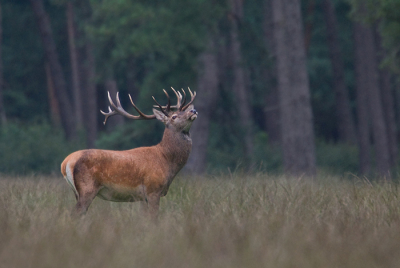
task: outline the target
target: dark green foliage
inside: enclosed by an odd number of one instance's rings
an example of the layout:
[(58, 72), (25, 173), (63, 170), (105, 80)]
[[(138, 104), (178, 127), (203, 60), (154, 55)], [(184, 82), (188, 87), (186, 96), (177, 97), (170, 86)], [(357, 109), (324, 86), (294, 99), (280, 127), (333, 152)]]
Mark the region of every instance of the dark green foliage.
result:
[(111, 131), (102, 133), (97, 141), (96, 146), (98, 148), (104, 149), (121, 150), (126, 150), (142, 146), (149, 146), (154, 145), (161, 141), (163, 130), (163, 123), (156, 121), (142, 121), (130, 121), (121, 126), (116, 128)]
[(272, 81), (267, 80), (266, 73), (272, 69), (273, 63), (273, 57), (268, 49), (267, 50), (266, 42), (272, 42), (272, 40), (266, 40), (264, 33), (265, 15), (263, 5), (265, 5), (264, 0), (258, 0), (254, 1), (244, 1), (244, 17), (242, 23), (241, 21), (240, 35), (243, 57), (243, 64), (249, 71), (249, 85), (253, 96), (252, 103), (255, 107), (261, 107), (265, 105), (262, 98), (265, 92), (270, 89), (273, 85)]
[(358, 166), (358, 149), (356, 146), (352, 146), (344, 144), (338, 144), (322, 142), (318, 142), (317, 147), (317, 164), (319, 168), (323, 171), (328, 172), (328, 174), (340, 174), (342, 175), (346, 173), (357, 174), (359, 169)]
[[(321, 1), (316, 1), (315, 12), (309, 15), (313, 17), (307, 19), (312, 21), (312, 32), (311, 43), (308, 52), (308, 70), (310, 81), (311, 96), (313, 111), (316, 136), (330, 142), (337, 142), (337, 127), (335, 105), (335, 94), (333, 90), (333, 73), (327, 43), (326, 27), (322, 7)], [(344, 1), (334, 1), (335, 5), (338, 27), (339, 42), (341, 46), (342, 59), (344, 64), (346, 84), (349, 94), (352, 107), (355, 101), (354, 92), (353, 50), (352, 33), (352, 23), (348, 16), (351, 7)]]
[[(204, 49), (208, 35), (218, 33), (218, 45), (229, 49), (230, 11), (228, 0), (192, 0), (187, 1), (171, 0), (167, 1), (91, 0), (87, 1), (75, 1), (78, 27), (78, 47), (82, 48), (87, 33), (94, 45), (96, 55), (99, 109), (106, 110), (105, 93), (101, 84), (111, 76), (117, 80), (122, 105), (130, 112), (134, 112), (129, 103), (127, 76), (129, 65), (133, 62), (136, 86), (139, 92), (135, 103), (146, 113), (151, 113), (152, 95), (161, 103), (165, 103), (165, 97), (161, 90), (170, 86), (196, 89), (197, 69), (197, 57)], [(6, 115), (13, 123), (0, 129), (0, 172), (51, 172), (58, 169), (61, 161), (71, 151), (85, 146), (72, 146), (64, 141), (62, 133), (46, 124), (38, 124), (33, 122), (49, 121), (49, 112), (43, 51), (29, 1), (6, 0), (2, 2), (3, 16), (3, 60), (5, 84), (4, 91)], [(337, 173), (356, 172), (358, 164), (356, 148), (337, 144), (337, 123), (335, 117), (335, 103), (332, 87), (332, 73), (326, 41), (326, 30), (320, 1), (316, 1), (314, 13), (307, 10), (310, 1), (302, 1), (305, 21), (312, 24), (311, 40), (307, 55), (314, 117), (314, 127), (318, 138), (317, 155), (319, 168)], [(281, 148), (270, 143), (264, 128), (263, 108), (269, 109), (264, 105), (264, 94), (274, 86), (275, 81), (265, 76), (272, 68), (275, 60), (265, 44), (264, 30), (265, 16), (264, 0), (245, 1), (239, 36), (243, 55), (243, 65), (247, 71), (249, 91), (253, 111), (255, 139), (254, 170), (264, 170), (270, 172), (281, 172)], [(345, 67), (346, 83), (350, 91), (351, 105), (355, 107), (352, 32), (352, 18), (371, 23), (378, 19), (385, 44), (389, 51), (387, 61), (394, 69), (398, 68), (400, 35), (400, 0), (367, 0), (368, 13), (362, 16), (355, 12), (349, 16), (352, 7), (357, 7), (361, 0), (334, 0), (339, 28), (339, 35)], [(208, 149), (209, 171), (241, 168), (244, 164), (242, 135), (243, 131), (237, 121), (237, 112), (231, 90), (232, 73), (229, 66), (229, 55), (219, 57), (227, 61), (220, 64), (227, 69), (221, 70), (220, 95), (217, 107), (214, 112)], [(138, 121), (132, 122), (127, 121), (125, 125), (107, 132), (100, 128), (101, 133), (96, 144), (98, 148), (121, 150), (156, 144), (161, 138), (163, 127), (159, 122)], [(65, 0), (44, 1), (49, 14), (58, 51), (67, 80), (71, 80), (65, 20)], [(94, 16), (87, 21), (90, 12)], [(98, 113), (99, 122), (102, 115)]]
[(400, 13), (399, 15), (400, 4), (400, 0), (369, 0), (365, 1), (357, 0), (348, 0), (352, 6), (352, 18), (367, 24), (377, 24), (379, 31), (382, 36), (384, 45), (388, 52), (384, 64), (390, 66), (392, 70), (398, 73), (400, 70), (398, 66), (400, 61), (400, 50), (398, 45), (400, 41)]
[(106, 75), (112, 74), (115, 67), (122, 64), (131, 58), (142, 59), (141, 64), (135, 67), (145, 74), (139, 81), (143, 90), (152, 93), (168, 85), (188, 86), (194, 83), (196, 76), (196, 56), (204, 49), (207, 33), (216, 27), (219, 19), (223, 13), (223, 1), (192, 0), (184, 1), (91, 1), (93, 12), (92, 22), (86, 27), (87, 31), (96, 43), (96, 47), (99, 61), (99, 71)]
[[(350, 174), (357, 174), (359, 169), (358, 166), (358, 147), (344, 144), (328, 143), (320, 140), (317, 144), (317, 163), (319, 171), (329, 174), (335, 174), (339, 175)], [(215, 131), (209, 145), (209, 171), (216, 173), (225, 172), (229, 170), (236, 170), (247, 169), (243, 164), (244, 157), (241, 153), (241, 141), (237, 139), (233, 140), (229, 139), (222, 143), (217, 140), (223, 133), (217, 131), (218, 127), (214, 126)], [(267, 133), (262, 131), (258, 131), (255, 136), (254, 149), (254, 162), (257, 165), (251, 168), (255, 172), (267, 172), (270, 174), (279, 174), (283, 172), (282, 159), (282, 153), (280, 147), (269, 142)]]
[[(48, 98), (46, 88), (45, 61), (43, 49), (35, 19), (29, 1), (19, 1), (10, 0), (2, 2), (3, 28), (3, 43), (2, 47), (4, 78), (4, 93), (6, 113), (9, 118), (18, 118), (19, 121), (26, 122), (35, 122), (35, 121), (49, 118), (49, 111)], [(52, 21), (53, 31), (56, 40), (60, 58), (65, 72), (69, 72), (69, 57), (66, 44), (68, 43), (66, 32), (65, 19), (63, 9), (53, 5), (45, 5), (48, 10)]]
[(33, 120), (47, 115), (47, 97), (45, 89), (45, 70), (43, 64), (43, 52), (40, 41), (34, 18), (29, 5), (20, 3), (21, 1), (15, 2), (5, 1), (2, 3), (3, 27), (3, 45), (2, 49), (4, 77), (4, 95), (6, 112), (8, 117), (17, 117), (21, 120), (26, 121)]
[(254, 158), (257, 165), (254, 169), (256, 171), (263, 171), (274, 174), (278, 174), (283, 171), (282, 160), (282, 153), (278, 145), (271, 144), (268, 139), (267, 133), (262, 131), (258, 131), (255, 136), (255, 147)]
[(41, 173), (59, 172), (61, 162), (68, 154), (82, 147), (82, 144), (75, 144), (67, 143), (61, 130), (53, 128), (46, 123), (38, 123), (27, 125), (23, 125), (15, 123), (10, 123), (5, 126), (0, 128), (0, 173), (12, 173), (16, 174)]

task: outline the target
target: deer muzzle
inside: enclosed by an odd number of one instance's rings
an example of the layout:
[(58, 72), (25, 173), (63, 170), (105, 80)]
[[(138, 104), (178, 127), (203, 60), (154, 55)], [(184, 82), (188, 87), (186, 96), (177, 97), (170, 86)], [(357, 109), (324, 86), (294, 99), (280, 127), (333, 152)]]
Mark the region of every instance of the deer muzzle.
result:
[(198, 112), (194, 109), (193, 109), (190, 111), (193, 115), (189, 118), (192, 122), (193, 121), (197, 118)]

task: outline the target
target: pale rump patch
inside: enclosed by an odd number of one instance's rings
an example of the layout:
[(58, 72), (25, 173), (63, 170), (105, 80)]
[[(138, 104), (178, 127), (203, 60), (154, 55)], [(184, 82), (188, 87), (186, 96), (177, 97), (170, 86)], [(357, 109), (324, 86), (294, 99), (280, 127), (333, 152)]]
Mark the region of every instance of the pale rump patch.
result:
[(79, 198), (79, 195), (75, 186), (73, 175), (73, 171), (70, 167), (70, 163), (68, 163), (66, 167), (66, 176), (64, 177), (75, 193), (77, 198)]

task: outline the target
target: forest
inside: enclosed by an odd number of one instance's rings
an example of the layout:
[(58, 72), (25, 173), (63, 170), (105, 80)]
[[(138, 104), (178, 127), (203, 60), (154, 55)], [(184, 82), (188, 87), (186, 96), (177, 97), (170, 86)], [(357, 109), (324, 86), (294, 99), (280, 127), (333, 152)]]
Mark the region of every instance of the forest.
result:
[[(1, 0), (0, 5), (0, 260), (2, 267), (275, 267), (364, 267), (399, 267), (400, 237), (399, 137), (400, 114), (400, 0), (24, 0)], [(157, 120), (131, 120), (119, 115), (106, 118), (100, 111), (109, 111), (108, 91), (114, 102), (118, 92), (122, 107), (129, 113), (137, 115), (129, 97), (145, 115), (151, 115), (154, 104), (152, 96), (162, 105), (167, 105), (166, 89), (174, 106), (177, 101), (171, 87), (190, 96), (189, 89), (197, 94), (193, 104), (199, 115), (189, 130), (193, 141), (190, 159), (158, 204), (159, 218), (151, 220), (144, 214), (148, 197), (141, 202), (110, 202), (95, 198), (85, 216), (78, 217), (71, 212), (83, 198), (72, 192), (60, 173), (60, 163), (71, 152), (88, 148), (123, 150), (156, 144), (160, 141), (164, 126)], [(101, 168), (120, 181), (121, 173), (133, 175), (114, 162), (116, 169)], [(160, 166), (150, 161), (152, 171)]]
[(165, 106), (164, 89), (174, 96), (170, 88), (196, 91), (195, 107), (199, 114), (191, 130), (193, 146), (185, 171), (196, 175), (240, 171), (313, 176), (318, 173), (373, 175), (388, 179), (397, 178), (400, 113), (399, 63), (400, 49), (400, 0), (228, 0), (167, 0), (3, 0), (0, 4), (0, 174), (58, 173), (61, 160), (72, 151), (88, 148), (97, 148), (121, 150), (156, 144), (161, 138), (163, 125), (154, 121), (130, 121), (120, 116), (111, 117), (103, 126), (104, 116), (99, 112), (108, 110), (107, 91), (114, 100), (118, 91), (123, 107), (134, 114), (128, 94), (142, 111), (149, 114), (153, 105), (152, 96)]

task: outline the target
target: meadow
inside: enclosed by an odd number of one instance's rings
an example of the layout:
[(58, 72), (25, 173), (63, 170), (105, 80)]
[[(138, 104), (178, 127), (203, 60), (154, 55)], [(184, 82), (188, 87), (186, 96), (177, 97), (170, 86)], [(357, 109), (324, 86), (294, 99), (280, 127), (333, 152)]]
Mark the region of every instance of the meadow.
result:
[(275, 267), (353, 267), (400, 267), (400, 189), (395, 182), (371, 182), (365, 178), (342, 179), (338, 177), (322, 176), (313, 180), (306, 178), (290, 178), (265, 174), (249, 175), (239, 173), (228, 176), (177, 178), (172, 185), (167, 196), (162, 198), (159, 220), (155, 223), (142, 216), (139, 203), (119, 203), (107, 202), (96, 198), (85, 217), (77, 219), (71, 217), (70, 212), (75, 203), (74, 195), (60, 175), (22, 177), (0, 176), (0, 267), (211, 267)]

